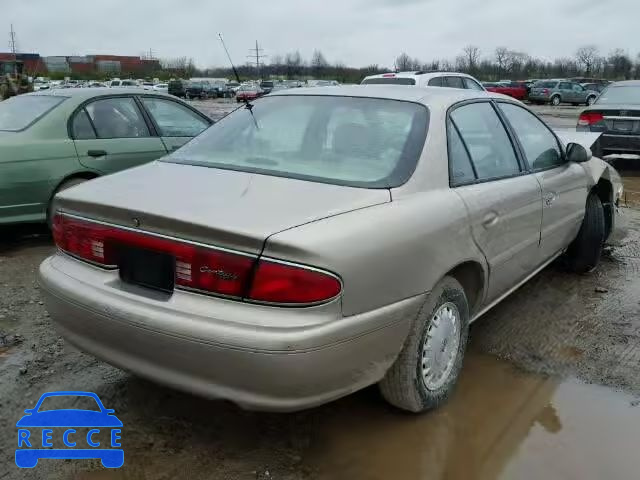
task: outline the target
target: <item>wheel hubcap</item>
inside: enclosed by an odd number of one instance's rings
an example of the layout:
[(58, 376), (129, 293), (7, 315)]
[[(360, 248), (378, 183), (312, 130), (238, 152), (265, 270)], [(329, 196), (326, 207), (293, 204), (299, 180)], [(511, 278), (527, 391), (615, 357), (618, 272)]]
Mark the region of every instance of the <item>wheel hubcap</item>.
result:
[(431, 320), (423, 346), (421, 354), (421, 371), (424, 384), (429, 391), (439, 390), (447, 381), (456, 362), (460, 341), (460, 314), (455, 304), (448, 302), (443, 305), (436, 311)]

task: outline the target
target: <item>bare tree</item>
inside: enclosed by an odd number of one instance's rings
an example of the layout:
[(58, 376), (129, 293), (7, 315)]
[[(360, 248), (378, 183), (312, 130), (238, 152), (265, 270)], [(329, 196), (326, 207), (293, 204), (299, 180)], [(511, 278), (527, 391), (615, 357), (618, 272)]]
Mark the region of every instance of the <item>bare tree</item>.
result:
[(583, 66), (585, 71), (585, 76), (590, 76), (596, 63), (599, 56), (598, 49), (596, 46), (584, 46), (579, 48), (576, 52), (576, 59), (578, 64)]
[(413, 60), (407, 53), (403, 52), (396, 58), (395, 63), (396, 69), (399, 71), (408, 71), (412, 69), (413, 64)]
[(505, 47), (498, 47), (495, 51), (495, 57), (497, 65), (497, 70), (498, 76), (499, 78), (506, 69), (507, 62), (509, 53), (509, 50)]
[(301, 56), (300, 51), (295, 51), (297, 52), (288, 53), (285, 57), (286, 74), (288, 78), (292, 78), (300, 74), (304, 63)]
[(324, 75), (327, 67), (329, 66), (329, 64), (324, 56), (320, 50), (315, 50), (312, 57), (311, 64), (312, 72), (314, 76), (319, 77)]
[(631, 74), (633, 67), (633, 63), (627, 54), (621, 49), (614, 49), (609, 55), (606, 61), (607, 69), (615, 79), (627, 79), (631, 78)]
[(469, 72), (474, 72), (477, 68), (480, 56), (480, 50), (477, 46), (469, 45), (463, 49), (463, 55), (465, 60), (466, 68)]

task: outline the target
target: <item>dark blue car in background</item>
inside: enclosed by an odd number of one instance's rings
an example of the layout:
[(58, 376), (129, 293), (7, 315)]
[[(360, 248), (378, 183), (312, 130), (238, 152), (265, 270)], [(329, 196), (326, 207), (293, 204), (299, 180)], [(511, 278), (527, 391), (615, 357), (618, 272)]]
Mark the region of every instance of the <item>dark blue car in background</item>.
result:
[[(124, 462), (124, 454), (119, 441), (123, 423), (113, 414), (114, 410), (106, 409), (95, 393), (71, 391), (46, 393), (42, 395), (34, 408), (25, 410), (26, 415), (17, 422), (18, 432), (18, 448), (15, 453), (16, 466), (23, 468), (34, 468), (40, 459), (100, 459), (105, 468), (120, 468)], [(43, 401), (52, 397), (88, 397), (95, 401), (99, 410), (77, 409), (71, 408), (40, 411)], [(110, 441), (108, 447), (95, 440), (101, 429), (110, 429)], [(80, 436), (74, 428), (92, 428), (85, 436)], [(34, 428), (42, 429), (41, 435), (36, 434)], [(56, 442), (61, 445), (54, 445), (54, 428)], [(84, 447), (84, 438), (88, 448)], [(65, 448), (55, 448), (64, 445)]]

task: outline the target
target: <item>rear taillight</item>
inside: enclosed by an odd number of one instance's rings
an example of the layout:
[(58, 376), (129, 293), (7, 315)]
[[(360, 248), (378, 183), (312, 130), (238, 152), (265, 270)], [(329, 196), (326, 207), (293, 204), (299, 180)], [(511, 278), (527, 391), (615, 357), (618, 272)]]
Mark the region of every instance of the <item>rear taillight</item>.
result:
[(59, 249), (78, 258), (106, 268), (118, 268), (120, 255), (123, 250), (135, 248), (171, 255), (175, 260), (175, 285), (180, 288), (274, 304), (306, 304), (319, 303), (336, 297), (341, 292), (341, 282), (330, 274), (306, 267), (273, 261), (173, 239), (66, 216), (58, 213), (54, 217), (52, 230), (55, 242)]
[(548, 95), (549, 94), (549, 90), (548, 89), (544, 89), (543, 92), (544, 95)]
[(56, 214), (52, 227), (54, 240), (58, 248), (79, 258), (104, 266), (108, 266), (113, 265), (113, 260), (106, 255), (105, 246), (105, 239), (108, 233), (109, 227), (102, 225), (71, 218)]
[(337, 296), (341, 290), (341, 282), (333, 276), (323, 272), (299, 266), (265, 260), (261, 260), (258, 264), (249, 295), (249, 299), (263, 302), (287, 304), (305, 304), (316, 303), (328, 300)]
[(204, 247), (199, 247), (186, 244), (176, 243), (174, 248), (169, 252), (175, 256), (176, 266), (176, 272), (175, 283), (180, 287), (234, 297), (242, 297), (245, 293), (255, 260), (253, 256), (246, 256), (224, 251), (220, 251)]
[(604, 120), (603, 114), (598, 112), (585, 112), (580, 115), (578, 122), (578, 126), (588, 126), (596, 124)]

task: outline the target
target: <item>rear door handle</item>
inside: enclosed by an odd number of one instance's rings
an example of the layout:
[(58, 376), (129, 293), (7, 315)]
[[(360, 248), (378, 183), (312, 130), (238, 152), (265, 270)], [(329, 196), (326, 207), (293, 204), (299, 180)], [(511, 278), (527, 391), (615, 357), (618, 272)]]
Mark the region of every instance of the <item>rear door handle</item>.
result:
[(102, 157), (107, 155), (107, 152), (103, 150), (88, 150), (87, 155), (91, 157), (97, 158), (98, 157)]
[(484, 216), (482, 223), (485, 228), (489, 228), (493, 227), (497, 224), (499, 220), (499, 216), (495, 213), (492, 212), (487, 214)]

